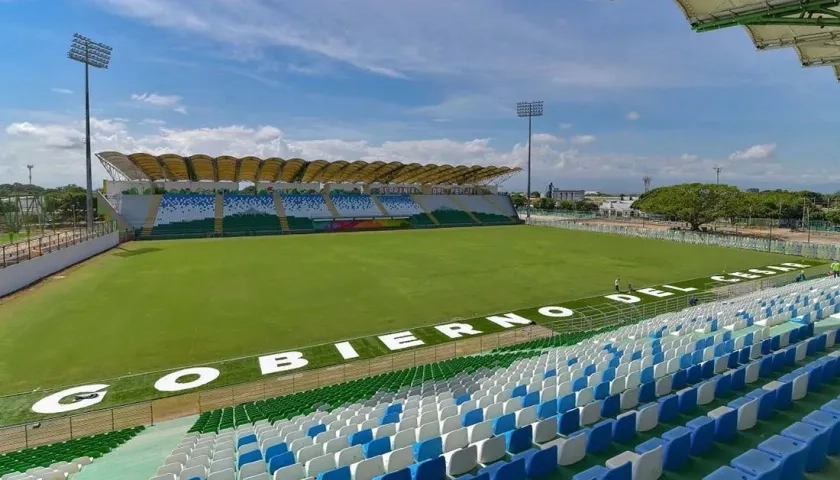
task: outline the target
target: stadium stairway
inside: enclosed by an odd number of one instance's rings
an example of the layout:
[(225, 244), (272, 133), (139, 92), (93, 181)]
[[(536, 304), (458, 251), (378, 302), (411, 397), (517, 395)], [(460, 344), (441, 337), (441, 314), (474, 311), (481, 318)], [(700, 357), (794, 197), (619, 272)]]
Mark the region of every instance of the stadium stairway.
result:
[(224, 211), (224, 194), (217, 194), (215, 198), (215, 205), (214, 228), (214, 233), (219, 234), (223, 233)]
[(97, 460), (73, 477), (73, 480), (147, 480), (177, 445), (195, 420), (196, 416), (192, 416), (164, 422), (151, 426), (121, 446), (110, 455), (105, 456)]
[(411, 197), (414, 202), (423, 209), (425, 213), (432, 222), (432, 223), (436, 225), (440, 225), (440, 223), (430, 210), (423, 204), (419, 195), (412, 195)]
[(337, 209), (329, 193), (325, 191), (322, 195), (327, 206), (333, 218), (339, 218), (339, 214)]
[(285, 212), (285, 210), (282, 198), (280, 195), (274, 194), (274, 199), (275, 207), (280, 223), (281, 227), (281, 231), (286, 233), (290, 232), (289, 224)]
[(481, 220), (469, 209), (467, 209), (465, 205), (457, 195), (447, 195), (451, 202), (455, 205), (462, 211), (468, 215), (476, 224), (482, 224)]
[(163, 196), (161, 195), (152, 195), (153, 198), (150, 204), (149, 209), (144, 222), (142, 229), (142, 235), (147, 236), (151, 234), (154, 224)]
[(122, 195), (113, 195), (110, 199), (100, 191), (96, 189), (95, 194), (97, 198), (97, 206), (102, 209), (106, 210), (106, 214), (109, 219), (117, 221), (119, 228), (127, 230), (132, 228), (128, 221), (120, 214), (121, 207)]
[(380, 210), (382, 216), (390, 216), (389, 212), (388, 212), (377, 195), (371, 195), (371, 199), (376, 207)]
[(278, 398), (205, 413), (166, 460), (154, 480), (196, 477), (211, 480), (300, 480), (308, 477), (323, 480), (442, 480), (446, 478), (496, 480), (535, 478), (593, 480), (677, 478), (738, 480), (803, 478), (804, 472), (825, 471), (827, 457), (840, 451), (840, 354), (837, 330), (816, 331), (815, 323), (840, 310), (840, 282), (831, 278), (762, 291), (763, 297), (748, 296), (664, 315), (593, 337), (573, 347), (464, 357)]
[(498, 195), (483, 195), (482, 198), (494, 208), (499, 214), (504, 216), (510, 219), (511, 221), (518, 222), (519, 220), (515, 215), (515, 210), (510, 207), (506, 209), (501, 204), (501, 202), (510, 202), (507, 198), (503, 199)]

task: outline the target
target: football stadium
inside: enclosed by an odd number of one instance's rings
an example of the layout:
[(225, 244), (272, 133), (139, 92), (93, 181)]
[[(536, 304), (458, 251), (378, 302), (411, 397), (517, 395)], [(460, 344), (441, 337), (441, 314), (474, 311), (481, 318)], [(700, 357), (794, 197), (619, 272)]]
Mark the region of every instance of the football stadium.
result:
[[(406, 161), (267, 157), (107, 150), (94, 154), (110, 178), (95, 191), (98, 221), (84, 229), (30, 236), (0, 247), (0, 480), (730, 480), (837, 479), (840, 460), (840, 243), (789, 240), (726, 232), (711, 232), (530, 215), (519, 210), (503, 184), (522, 169), (503, 165), (455, 165)], [(695, 32), (744, 25), (758, 49), (794, 47), (804, 66), (837, 65), (838, 0), (804, 0), (771, 2), (680, 0), (678, 4)], [(5, 228), (13, 216), (0, 201)]]

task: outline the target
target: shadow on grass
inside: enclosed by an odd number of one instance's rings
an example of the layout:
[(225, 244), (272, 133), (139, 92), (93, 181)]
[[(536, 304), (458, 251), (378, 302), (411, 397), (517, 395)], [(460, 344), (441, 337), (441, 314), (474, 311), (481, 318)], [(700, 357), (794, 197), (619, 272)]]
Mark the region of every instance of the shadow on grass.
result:
[(157, 252), (162, 249), (156, 248), (143, 248), (131, 249), (131, 250), (120, 247), (117, 248), (119, 251), (115, 253), (115, 256), (126, 258), (141, 255)]

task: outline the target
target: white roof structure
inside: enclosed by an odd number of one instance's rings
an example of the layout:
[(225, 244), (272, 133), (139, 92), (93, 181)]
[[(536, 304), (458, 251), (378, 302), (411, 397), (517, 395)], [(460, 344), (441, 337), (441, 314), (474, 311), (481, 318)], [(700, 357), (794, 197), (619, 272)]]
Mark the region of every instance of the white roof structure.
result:
[(676, 0), (694, 31), (701, 32), (736, 26), (744, 26), (758, 50), (765, 50), (791, 47), (795, 49), (803, 67), (829, 66), (833, 68), (835, 77), (840, 81), (840, 0)]

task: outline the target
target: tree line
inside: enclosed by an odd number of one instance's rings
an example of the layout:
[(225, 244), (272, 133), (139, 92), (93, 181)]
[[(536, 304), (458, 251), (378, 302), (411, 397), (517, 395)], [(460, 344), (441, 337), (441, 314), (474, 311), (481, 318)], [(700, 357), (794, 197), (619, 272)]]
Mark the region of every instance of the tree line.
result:
[[(542, 196), (537, 190), (531, 193), (531, 199), (533, 208), (544, 210), (576, 211), (587, 212), (597, 211), (599, 209), (598, 205), (587, 199), (575, 202), (566, 200), (558, 201), (546, 196)], [(523, 193), (512, 193), (510, 196), (513, 204), (517, 209), (525, 207), (527, 201)]]
[[(17, 203), (8, 200), (15, 196), (43, 196), (43, 209), (50, 222), (59, 223), (67, 223), (72, 222), (74, 218), (78, 221), (84, 221), (86, 206), (86, 189), (73, 184), (55, 188), (46, 188), (36, 185), (16, 183), (12, 184), (0, 184), (0, 214), (18, 213)], [(94, 212), (96, 212), (96, 197), (94, 197)]]
[(699, 230), (701, 226), (722, 219), (735, 223), (737, 219), (754, 218), (768, 218), (790, 223), (806, 218), (812, 221), (826, 221), (840, 225), (840, 193), (826, 194), (804, 190), (800, 191), (747, 189), (743, 190), (731, 185), (718, 184), (688, 183), (656, 188), (644, 193), (632, 205), (633, 209), (649, 214), (663, 215), (688, 224), (692, 230)]

